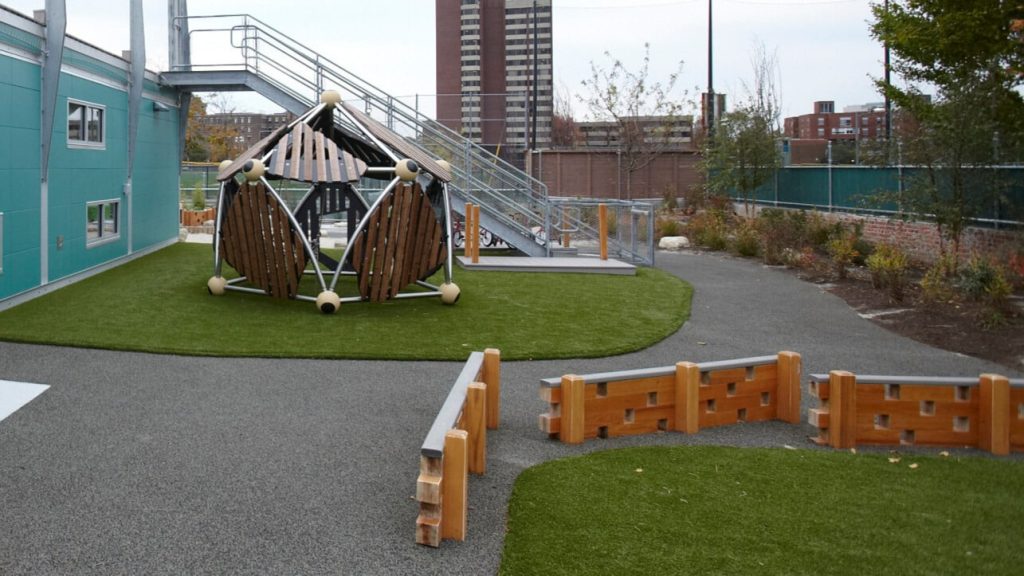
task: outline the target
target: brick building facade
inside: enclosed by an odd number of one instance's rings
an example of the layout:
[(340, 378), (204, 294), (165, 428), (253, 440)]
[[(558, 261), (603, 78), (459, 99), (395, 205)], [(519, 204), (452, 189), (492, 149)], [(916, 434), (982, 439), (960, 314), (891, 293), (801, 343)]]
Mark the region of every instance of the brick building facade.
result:
[(835, 141), (881, 138), (885, 136), (885, 113), (884, 104), (876, 103), (847, 107), (841, 112), (834, 112), (834, 101), (819, 101), (814, 103), (814, 113), (784, 118), (784, 136), (795, 139), (821, 139)]

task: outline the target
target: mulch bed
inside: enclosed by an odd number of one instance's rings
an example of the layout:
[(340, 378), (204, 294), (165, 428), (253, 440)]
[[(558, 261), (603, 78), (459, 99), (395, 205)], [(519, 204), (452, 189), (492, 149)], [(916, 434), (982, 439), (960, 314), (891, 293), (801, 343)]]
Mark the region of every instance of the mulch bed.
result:
[(858, 313), (869, 315), (872, 322), (903, 336), (943, 349), (995, 362), (1019, 371), (1024, 369), (1024, 300), (1018, 296), (1012, 300), (1003, 311), (1004, 323), (996, 326), (985, 326), (986, 308), (982, 303), (960, 300), (938, 303), (926, 302), (922, 297), (918, 278), (911, 278), (902, 301), (892, 301), (887, 292), (873, 288), (867, 270), (855, 268), (845, 280), (838, 280), (820, 271), (792, 270), (800, 279), (824, 285), (825, 289), (846, 301)]

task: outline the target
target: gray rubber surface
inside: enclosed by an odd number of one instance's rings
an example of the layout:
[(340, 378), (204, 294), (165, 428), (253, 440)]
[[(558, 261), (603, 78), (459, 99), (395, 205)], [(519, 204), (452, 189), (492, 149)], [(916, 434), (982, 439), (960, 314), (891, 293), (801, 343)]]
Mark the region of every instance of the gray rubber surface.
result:
[(0, 574), (494, 574), (500, 560), (508, 495), (516, 476), (526, 467), (558, 457), (613, 447), (658, 444), (712, 444), (810, 447), (811, 428), (774, 423), (738, 425), (707, 430), (693, 436), (672, 433), (567, 446), (546, 439), (535, 424), (545, 405), (537, 397), (538, 379), (570, 372), (592, 372), (764, 355), (788, 349), (802, 353), (805, 374), (840, 369), (876, 374), (973, 375), (986, 371), (1021, 376), (1004, 367), (942, 351), (895, 336), (862, 319), (837, 298), (783, 273), (751, 262), (706, 254), (658, 255), (659, 266), (691, 282), (696, 289), (691, 319), (679, 332), (645, 351), (613, 358), (502, 364), (502, 427), (488, 436), (488, 474), (471, 478), (468, 540), (432, 549), (414, 544), (418, 448), (462, 364), (419, 362), (312, 361), (190, 358), (0, 343), (1, 379), (51, 384), (52, 388), (0, 424)]

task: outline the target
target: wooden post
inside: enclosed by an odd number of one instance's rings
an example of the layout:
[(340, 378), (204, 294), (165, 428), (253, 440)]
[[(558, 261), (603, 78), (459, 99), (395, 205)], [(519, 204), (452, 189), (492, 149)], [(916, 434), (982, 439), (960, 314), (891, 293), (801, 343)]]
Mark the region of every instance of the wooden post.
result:
[(829, 418), (830, 422), (829, 433), (830, 445), (835, 448), (851, 448), (856, 446), (856, 421), (857, 416), (856, 403), (856, 378), (854, 374), (844, 371), (831, 371), (829, 383), (830, 393), (829, 407), (830, 413)]
[(566, 248), (570, 247), (570, 235), (567, 231), (569, 227), (568, 207), (563, 207), (562, 212), (562, 227), (563, 233), (562, 242), (562, 246)]
[(1010, 391), (1008, 378), (1000, 375), (992, 374), (981, 374), (979, 381), (979, 448), (990, 451), (993, 455), (1008, 455), (1010, 450)]
[(440, 545), (441, 536), (440, 532), (442, 512), (441, 506), (442, 498), (441, 490), (442, 480), (442, 458), (421, 456), (420, 473), (417, 481), (416, 498), (420, 506), (420, 510), (416, 523), (416, 543), (436, 547)]
[(678, 362), (676, 366), (675, 385), (674, 390), (675, 430), (689, 434), (693, 434), (699, 432), (699, 389), (701, 376), (699, 366), (690, 362)]
[(480, 216), (480, 206), (474, 204), (472, 209), (473, 211), (473, 248), (472, 261), (474, 264), (479, 263), (480, 251), (480, 224), (479, 220)]
[(446, 433), (443, 463), (441, 533), (441, 538), (446, 539), (464, 540), (466, 535), (468, 488), (467, 447), (468, 433), (463, 430), (450, 430)]
[(487, 427), (491, 429), (497, 429), (499, 425), (500, 415), (500, 351), (497, 349), (489, 348), (484, 351), (483, 372), (482, 378), (487, 387)]
[(601, 260), (608, 260), (608, 237), (607, 205), (604, 203), (600, 203), (598, 207), (599, 227), (600, 257)]
[(800, 388), (801, 382), (802, 364), (800, 354), (788, 351), (778, 353), (777, 364), (777, 396), (776, 400), (777, 414), (777, 419), (794, 424), (799, 424), (801, 420), (801, 393)]
[(561, 420), (560, 439), (564, 442), (572, 444), (582, 443), (584, 439), (584, 422), (585, 382), (583, 378), (575, 375), (564, 375), (561, 381)]
[(473, 228), (473, 203), (466, 203), (465, 210), (464, 250), (464, 256), (468, 259), (472, 260), (472, 244), (473, 236), (472, 232)]
[(487, 387), (485, 383), (475, 382), (469, 385), (464, 409), (466, 414), (465, 425), (468, 434), (468, 471), (475, 474), (484, 474), (486, 470), (486, 413)]

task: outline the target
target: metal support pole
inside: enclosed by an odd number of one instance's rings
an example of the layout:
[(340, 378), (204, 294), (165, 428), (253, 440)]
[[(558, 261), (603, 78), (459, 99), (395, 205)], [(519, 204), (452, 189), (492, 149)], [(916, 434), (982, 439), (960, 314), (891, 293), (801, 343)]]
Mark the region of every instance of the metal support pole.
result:
[(538, 71), (538, 41), (537, 4), (537, 0), (533, 0), (533, 68), (532, 103), (532, 124), (530, 150), (536, 150), (537, 121)]
[(833, 209), (833, 190), (832, 167), (832, 142), (828, 140), (827, 148), (828, 170), (828, 207), (830, 213)]

